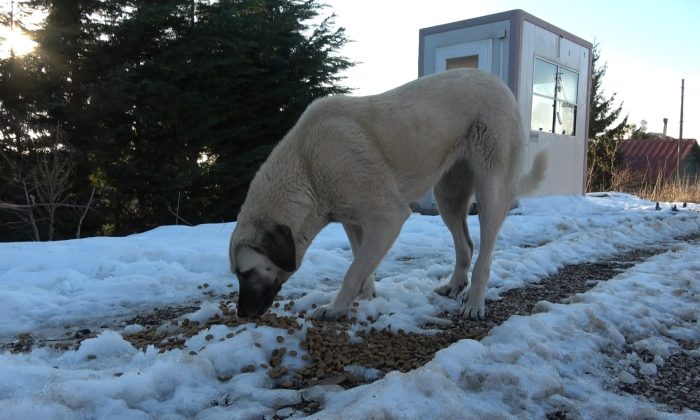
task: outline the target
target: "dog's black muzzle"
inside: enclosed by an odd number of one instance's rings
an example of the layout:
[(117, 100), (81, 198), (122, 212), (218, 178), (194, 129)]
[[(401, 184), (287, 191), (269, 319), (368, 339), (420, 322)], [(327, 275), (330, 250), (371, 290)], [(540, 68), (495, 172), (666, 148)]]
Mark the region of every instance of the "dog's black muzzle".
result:
[(260, 317), (267, 309), (271, 307), (275, 297), (281, 288), (281, 286), (273, 286), (260, 288), (255, 286), (247, 286), (245, 281), (239, 281), (239, 293), (237, 309), (237, 315), (240, 317)]

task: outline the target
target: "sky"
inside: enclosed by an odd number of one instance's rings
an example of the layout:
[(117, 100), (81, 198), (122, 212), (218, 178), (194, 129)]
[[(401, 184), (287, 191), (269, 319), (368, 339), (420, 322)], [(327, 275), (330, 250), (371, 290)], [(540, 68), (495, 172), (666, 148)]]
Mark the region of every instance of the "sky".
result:
[[(603, 84), (606, 97), (616, 93), (616, 104), (623, 104), (622, 116), (629, 115), (629, 122), (639, 125), (646, 119), (648, 131), (661, 133), (663, 129), (663, 118), (668, 118), (668, 135), (678, 138), (680, 124), (681, 80), (685, 78), (684, 121), (683, 138), (700, 138), (700, 32), (696, 28), (700, 5), (697, 0), (639, 1), (621, 1), (595, 0), (563, 3), (555, 0), (495, 0), (485, 1), (463, 0), (325, 0), (329, 7), (326, 12), (336, 14), (336, 24), (345, 28), (348, 39), (353, 40), (340, 53), (359, 64), (345, 73), (347, 85), (353, 88), (356, 95), (380, 93), (416, 78), (418, 70), (418, 31), (423, 28), (515, 9), (521, 9), (587, 41), (600, 43), (601, 63), (607, 63), (608, 68)], [(0, 46), (0, 55), (7, 55), (7, 42)], [(0, 37), (8, 36), (2, 27)], [(23, 41), (24, 48), (32, 46)]]
[(683, 138), (700, 139), (700, 33), (697, 29), (697, 20), (700, 16), (700, 2), (694, 0), (640, 1), (620, 1), (598, 0), (567, 2), (548, 0), (515, 1), (508, 0), (475, 1), (471, 0), (326, 0), (336, 17), (336, 24), (345, 28), (347, 37), (352, 40), (341, 53), (359, 64), (347, 72), (346, 84), (355, 89), (353, 93), (359, 95), (380, 93), (416, 78), (418, 73), (418, 29), (516, 9), (521, 9), (587, 41), (600, 43), (601, 61), (609, 66), (603, 84), (606, 97), (616, 93), (617, 105), (623, 102), (623, 115), (629, 114), (629, 122), (639, 125), (641, 120), (646, 120), (649, 132), (663, 132), (663, 118), (668, 118), (668, 136), (679, 136), (681, 80), (685, 78), (685, 94)]
[[(622, 385), (659, 378), (667, 360), (683, 350), (679, 342), (700, 343), (700, 242), (674, 239), (700, 230), (700, 204), (672, 211), (668, 202), (657, 212), (654, 203), (620, 193), (526, 198), (506, 219), (496, 243), (486, 303), (487, 320), (491, 303), (507, 290), (531, 287), (563, 266), (604, 259), (636, 248), (657, 248), (660, 253), (559, 304), (541, 301), (529, 315), (514, 315), (481, 340), (463, 339), (441, 350), (425, 366), (403, 373), (396, 371), (386, 374), (354, 363), (345, 369), (359, 379), (381, 378), (375, 382), (347, 390), (336, 384), (300, 390), (282, 389), (268, 373), (268, 362), (279, 348), (287, 349), (280, 361), (288, 370), (282, 381), (306, 365), (303, 343), (313, 322), (298, 313), (329, 302), (337, 292), (353, 255), (341, 225), (332, 223), (314, 239), (299, 270), (282, 286), (280, 306), (271, 311), (294, 319), (301, 328), (292, 330), (249, 322), (231, 327), (220, 321), (185, 337), (185, 319), (203, 324), (213, 317), (224, 317), (222, 305), (235, 314), (236, 303), (225, 297), (239, 285), (229, 270), (227, 247), (234, 223), (162, 227), (126, 237), (100, 237), (51, 242), (0, 243), (0, 416), (4, 419), (229, 419), (305, 417), (294, 405), (311, 400), (321, 404), (314, 419), (423, 418), (497, 419), (508, 418), (544, 419), (550, 413), (565, 412), (567, 418), (699, 419), (700, 412), (668, 413), (668, 407), (616, 390)], [(349, 336), (373, 328), (429, 334), (437, 332), (421, 325), (443, 323), (436, 316), (444, 311), (457, 313), (460, 301), (438, 295), (433, 289), (447, 282), (454, 265), (454, 242), (439, 216), (411, 215), (377, 272), (377, 296), (352, 307), (360, 321), (347, 327)], [(139, 350), (124, 338), (147, 329), (148, 316), (125, 322), (136, 314), (173, 306), (190, 308), (172, 322), (165, 320), (156, 329), (169, 338), (183, 337), (182, 347), (161, 352), (152, 345)], [(79, 332), (90, 335), (78, 348), (56, 349), (51, 346)], [(47, 344), (16, 355), (1, 346), (23, 340)], [(475, 259), (480, 245), (478, 216), (468, 216), (468, 224), (475, 246)], [(700, 349), (695, 348), (686, 354), (697, 357)]]

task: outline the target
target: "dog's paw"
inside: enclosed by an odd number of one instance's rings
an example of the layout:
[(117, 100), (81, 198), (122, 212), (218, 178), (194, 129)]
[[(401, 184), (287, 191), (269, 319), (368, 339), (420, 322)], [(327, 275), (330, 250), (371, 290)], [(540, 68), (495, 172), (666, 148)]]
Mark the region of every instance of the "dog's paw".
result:
[(363, 300), (368, 300), (376, 297), (376, 292), (374, 279), (373, 275), (364, 282), (359, 295), (358, 294), (358, 299)]
[(463, 306), (461, 312), (461, 316), (470, 320), (477, 320), (481, 321), (485, 320), (485, 307), (471, 307)]
[(483, 299), (480, 301), (474, 302), (468, 297), (470, 296), (465, 296), (460, 313), (461, 316), (470, 320), (485, 320), (485, 303)]
[(435, 292), (443, 296), (450, 297), (448, 298), (456, 299), (460, 292), (465, 288), (466, 284), (460, 284), (456, 286), (458, 287), (453, 287), (451, 283), (446, 284), (435, 289)]
[(347, 314), (347, 310), (335, 308), (330, 304), (321, 306), (315, 310), (312, 316), (312, 320), (324, 320), (333, 321), (339, 319)]

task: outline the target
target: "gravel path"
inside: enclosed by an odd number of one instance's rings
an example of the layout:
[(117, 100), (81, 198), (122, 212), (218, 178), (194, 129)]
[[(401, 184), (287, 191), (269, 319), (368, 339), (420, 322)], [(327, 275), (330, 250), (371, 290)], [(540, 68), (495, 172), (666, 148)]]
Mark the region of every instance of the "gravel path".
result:
[[(665, 358), (662, 366), (658, 367), (655, 375), (644, 375), (640, 373), (633, 374), (629, 382), (620, 380), (619, 387), (620, 391), (645, 397), (661, 404), (665, 404), (675, 411), (680, 412), (685, 408), (700, 411), (700, 343), (694, 342), (679, 342), (680, 351)], [(645, 363), (651, 363), (655, 357), (643, 350), (639, 355)]]

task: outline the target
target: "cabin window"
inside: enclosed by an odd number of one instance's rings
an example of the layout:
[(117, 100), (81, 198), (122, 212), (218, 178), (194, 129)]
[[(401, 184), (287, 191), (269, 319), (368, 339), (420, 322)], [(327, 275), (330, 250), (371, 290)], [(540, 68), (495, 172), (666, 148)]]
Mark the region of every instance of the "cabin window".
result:
[(577, 114), (578, 82), (578, 73), (541, 59), (535, 58), (533, 77), (533, 90), (532, 107), (531, 130), (574, 136), (575, 132)]

